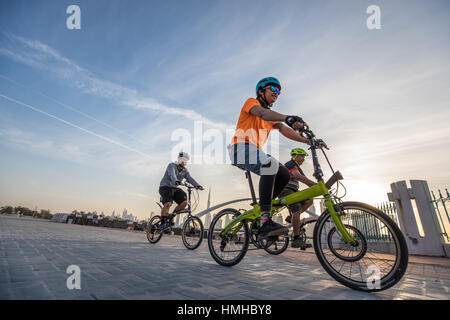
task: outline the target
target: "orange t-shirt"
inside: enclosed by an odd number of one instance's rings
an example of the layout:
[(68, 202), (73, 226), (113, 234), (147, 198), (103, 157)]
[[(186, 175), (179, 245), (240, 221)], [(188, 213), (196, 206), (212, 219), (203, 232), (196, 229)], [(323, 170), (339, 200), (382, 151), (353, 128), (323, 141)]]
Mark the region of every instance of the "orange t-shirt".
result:
[(261, 106), (258, 100), (254, 98), (249, 98), (245, 103), (241, 110), (238, 122), (236, 128), (236, 132), (232, 140), (231, 145), (238, 143), (250, 143), (260, 148), (262, 148), (266, 142), (270, 132), (273, 128), (275, 124), (280, 122), (266, 121), (257, 116), (250, 113), (251, 109), (256, 106)]

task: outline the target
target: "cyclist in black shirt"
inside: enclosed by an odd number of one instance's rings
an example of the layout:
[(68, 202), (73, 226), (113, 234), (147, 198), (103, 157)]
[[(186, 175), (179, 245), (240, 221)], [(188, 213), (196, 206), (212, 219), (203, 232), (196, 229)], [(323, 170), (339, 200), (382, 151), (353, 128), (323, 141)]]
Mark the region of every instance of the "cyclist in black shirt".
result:
[[(300, 167), (308, 153), (307, 153), (301, 148), (296, 148), (291, 151), (291, 159), (283, 165), (290, 171), (290, 179), (288, 183), (280, 194), (279, 197), (281, 198), (298, 191), (299, 187), (299, 182), (305, 183), (309, 188), (317, 183), (307, 178)], [(306, 243), (299, 237), (300, 231), (300, 214), (308, 209), (313, 203), (313, 199), (309, 199), (289, 206), (289, 209), (292, 214), (292, 221), (294, 237), (293, 241), (291, 245), (294, 248), (300, 248), (304, 249), (312, 246)], [(291, 222), (290, 217), (288, 217), (287, 222)]]

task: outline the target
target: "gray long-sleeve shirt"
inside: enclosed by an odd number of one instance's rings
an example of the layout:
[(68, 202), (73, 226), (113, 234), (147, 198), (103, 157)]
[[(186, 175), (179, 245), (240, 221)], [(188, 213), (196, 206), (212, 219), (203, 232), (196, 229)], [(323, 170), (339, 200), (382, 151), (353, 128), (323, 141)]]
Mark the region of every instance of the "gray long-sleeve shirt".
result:
[(170, 187), (174, 188), (177, 187), (176, 182), (178, 181), (182, 182), (183, 179), (185, 179), (190, 183), (196, 187), (200, 186), (190, 175), (187, 169), (185, 168), (181, 169), (180, 171), (178, 165), (175, 161), (174, 163), (169, 163), (169, 164), (163, 177), (160, 183), (160, 187)]

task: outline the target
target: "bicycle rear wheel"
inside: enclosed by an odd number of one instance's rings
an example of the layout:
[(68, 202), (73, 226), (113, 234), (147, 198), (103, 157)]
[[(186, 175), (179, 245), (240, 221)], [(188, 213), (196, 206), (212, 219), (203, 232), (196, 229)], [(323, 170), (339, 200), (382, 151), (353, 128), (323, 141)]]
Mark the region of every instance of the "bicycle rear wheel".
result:
[(161, 217), (159, 216), (154, 216), (149, 222), (146, 232), (147, 238), (148, 241), (153, 244), (158, 242), (161, 238), (163, 234), (160, 230), (161, 222)]
[(192, 216), (187, 219), (183, 225), (182, 230), (182, 237), (183, 243), (187, 249), (193, 250), (197, 248), (201, 243), (203, 239), (204, 233), (204, 228), (201, 220), (198, 217)]
[(208, 244), (209, 250), (214, 260), (221, 265), (226, 266), (231, 266), (235, 265), (241, 261), (245, 255), (248, 249), (249, 243), (248, 227), (246, 222), (241, 224), (239, 223), (232, 228), (223, 236), (220, 235), (222, 231), (232, 220), (234, 218), (240, 215), (240, 211), (233, 209), (224, 209), (217, 214), (211, 223), (208, 233)]
[(404, 236), (394, 221), (381, 211), (376, 208), (366, 204), (357, 202), (344, 202), (335, 206), (347, 230), (357, 242), (356, 244), (347, 243), (339, 233), (328, 210), (323, 213), (317, 222), (314, 231), (314, 248), (319, 261), (326, 271), (336, 280), (342, 284), (353, 289), (371, 292), (384, 290), (394, 285), (401, 280), (407, 268), (408, 262), (408, 249)]

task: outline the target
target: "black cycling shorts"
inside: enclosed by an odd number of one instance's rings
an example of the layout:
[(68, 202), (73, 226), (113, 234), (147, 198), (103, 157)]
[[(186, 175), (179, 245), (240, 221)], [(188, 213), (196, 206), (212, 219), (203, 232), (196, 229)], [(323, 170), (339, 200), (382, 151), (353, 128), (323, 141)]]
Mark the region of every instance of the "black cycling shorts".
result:
[(181, 189), (180, 188), (164, 187), (159, 187), (159, 192), (161, 196), (161, 201), (163, 204), (168, 202), (172, 202), (175, 201), (178, 205), (187, 200), (187, 196), (185, 192)]

